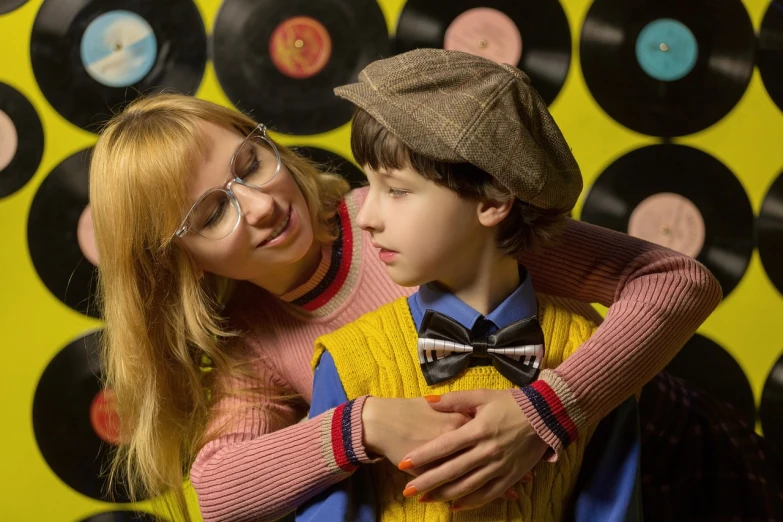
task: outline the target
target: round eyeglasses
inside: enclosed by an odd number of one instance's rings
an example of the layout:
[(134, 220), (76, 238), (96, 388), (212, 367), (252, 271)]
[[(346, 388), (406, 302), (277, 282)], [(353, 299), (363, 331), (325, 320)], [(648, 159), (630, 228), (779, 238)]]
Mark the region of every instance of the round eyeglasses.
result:
[(236, 183), (255, 189), (259, 189), (273, 180), (281, 168), (281, 159), (278, 149), (266, 134), (266, 127), (260, 123), (243, 141), (231, 157), (230, 170), (231, 179), (222, 187), (216, 187), (205, 192), (194, 204), (185, 216), (180, 226), (175, 233), (175, 237), (182, 237), (189, 232), (193, 232), (205, 238), (215, 240), (227, 237), (237, 228), (242, 214), (239, 202), (231, 187)]

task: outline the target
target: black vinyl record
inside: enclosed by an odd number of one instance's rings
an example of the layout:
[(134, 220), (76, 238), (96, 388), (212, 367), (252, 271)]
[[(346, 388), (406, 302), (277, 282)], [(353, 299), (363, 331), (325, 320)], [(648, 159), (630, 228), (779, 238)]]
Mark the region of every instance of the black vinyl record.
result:
[(783, 356), (781, 356), (770, 371), (763, 388), (759, 412), (763, 432), (764, 436), (779, 453), (783, 456)]
[(759, 213), (757, 224), (757, 240), (759, 254), (766, 273), (779, 292), (783, 295), (783, 173), (781, 173), (773, 183), (766, 195)]
[(783, 110), (783, 0), (773, 0), (769, 5), (762, 20), (758, 38), (759, 44), (758, 65), (762, 80), (770, 97), (777, 105), (779, 109)]
[(149, 513), (133, 511), (109, 511), (90, 516), (79, 521), (80, 522), (161, 522), (161, 519)]
[(649, 240), (690, 255), (709, 268), (721, 284), (725, 298), (736, 287), (748, 267), (754, 246), (754, 214), (748, 197), (741, 183), (725, 165), (711, 155), (697, 149), (681, 145), (663, 144), (643, 147), (632, 151), (616, 160), (600, 175), (591, 188), (585, 200), (581, 215), (582, 220)]
[(15, 192), (25, 185), (33, 176), (38, 168), (42, 157), (44, 146), (44, 137), (42, 125), (36, 111), (29, 101), (18, 91), (4, 83), (0, 83), (0, 199)]
[(93, 297), (97, 286), (97, 257), (89, 255), (94, 244), (91, 216), (89, 212), (89, 162), (92, 148), (75, 153), (66, 159), (52, 170), (38, 189), (31, 206), (27, 229), (28, 245), (33, 264), (40, 278), (53, 295), (74, 310), (93, 317), (99, 317)]
[(280, 132), (294, 134), (309, 134), (325, 132), (349, 121), (353, 110), (352, 104), (335, 96), (333, 87), (357, 81), (358, 73), (371, 62), (388, 55), (389, 39), (385, 20), (376, 0), (321, 0), (317, 2), (306, 0), (224, 0), (214, 25), (213, 50), (216, 74), (221, 85), (231, 102), (244, 111), (250, 112), (255, 119)]
[(112, 393), (101, 388), (102, 367), (98, 350), (98, 333), (90, 333), (72, 342), (55, 355), (43, 372), (38, 382), (34, 397), (32, 417), (35, 438), (42, 455), (53, 472), (66, 484), (80, 493), (99, 500), (128, 501), (127, 493), (120, 488), (111, 496), (107, 494), (108, 479), (105, 474), (113, 444), (119, 439), (119, 423)]
[[(395, 36), (395, 54), (419, 48), (445, 48), (478, 54), (502, 63), (509, 63), (524, 71), (531, 78), (531, 83), (548, 105), (552, 103), (562, 88), (569, 69), (571, 58), (571, 34), (567, 16), (558, 0), (489, 0), (483, 1), (461, 0), (408, 0), (400, 15)], [(491, 55), (493, 46), (497, 48), (497, 52)]]
[(205, 68), (207, 56), (206, 32), (199, 11), (191, 0), (44, 0), (34, 22), (31, 38), (31, 61), (37, 82), (51, 105), (65, 118), (81, 128), (94, 132), (122, 105), (153, 90), (166, 89), (192, 94), (200, 84)]
[(307, 146), (295, 147), (295, 151), (300, 155), (311, 160), (319, 166), (322, 170), (339, 174), (349, 182), (352, 188), (357, 188), (366, 185), (366, 177), (361, 169), (348, 160), (337, 154), (317, 147)]
[(712, 340), (699, 334), (695, 334), (667, 366), (666, 371), (699, 387), (715, 398), (730, 405), (746, 425), (750, 427), (755, 426), (756, 412), (755, 400), (749, 380), (738, 363), (729, 352)]
[(687, 135), (709, 127), (727, 115), (742, 97), (749, 83), (754, 68), (755, 38), (752, 22), (741, 0), (695, 0), (687, 2), (676, 0), (595, 0), (589, 10), (581, 32), (580, 53), (583, 72), (587, 86), (597, 102), (609, 115), (623, 125), (638, 132), (654, 136), (669, 137)]
[(29, 1), (30, 0), (0, 0), (0, 14), (7, 13), (16, 9)]

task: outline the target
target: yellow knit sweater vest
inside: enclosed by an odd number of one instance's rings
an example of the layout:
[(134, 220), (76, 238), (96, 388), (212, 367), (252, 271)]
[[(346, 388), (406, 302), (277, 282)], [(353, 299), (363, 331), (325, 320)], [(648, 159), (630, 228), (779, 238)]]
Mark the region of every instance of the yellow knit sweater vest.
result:
[[(330, 352), (349, 400), (365, 395), (380, 397), (418, 397), (460, 390), (484, 389), (509, 389), (515, 386), (491, 366), (471, 367), (457, 378), (432, 386), (427, 385), (420, 369), (417, 351), (417, 332), (405, 297), (399, 299), (365, 315), (336, 331), (318, 338), (313, 363), (314, 367), (325, 350)], [(415, 497), (405, 498), (401, 493), (412, 477), (385, 460), (372, 466), (372, 479), (378, 501), (378, 520), (385, 522), (410, 521), (495, 521), (556, 522), (562, 519), (582, 461), (584, 449), (593, 432), (581, 430), (578, 440), (571, 444), (554, 463), (541, 462), (534, 468), (534, 481), (515, 487), (520, 499), (515, 502), (497, 500), (479, 509), (450, 512), (446, 503), (418, 503)], [(571, 313), (538, 294), (539, 317), (545, 338), (545, 352), (542, 368), (552, 368), (558, 365), (592, 335), (597, 325), (582, 317)]]

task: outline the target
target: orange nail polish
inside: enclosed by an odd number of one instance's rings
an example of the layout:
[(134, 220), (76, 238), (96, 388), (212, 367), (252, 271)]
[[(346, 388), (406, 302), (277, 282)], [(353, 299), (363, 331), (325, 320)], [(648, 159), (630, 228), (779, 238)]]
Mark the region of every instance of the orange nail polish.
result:
[(410, 469), (414, 467), (414, 465), (410, 459), (405, 459), (398, 464), (398, 469), (403, 471), (406, 470)]
[(527, 474), (523, 476), (522, 481), (526, 483), (532, 481), (533, 477), (532, 473), (527, 473)]
[(455, 504), (450, 507), (450, 511), (455, 512), (453, 511), (458, 511), (463, 508), (461, 507), (463, 506), (456, 504)]
[(418, 502), (423, 503), (430, 502), (431, 500), (431, 499), (427, 493), (423, 493), (418, 500)]
[(515, 490), (511, 489), (508, 489), (505, 495), (508, 500), (514, 501), (518, 500), (519, 497)]
[(414, 486), (409, 486), (411, 487), (407, 487), (403, 492), (403, 497), (408, 497), (416, 495), (418, 492), (417, 488)]
[(442, 396), (438, 395), (426, 395), (424, 397), (426, 401), (432, 403), (436, 402), (440, 402)]

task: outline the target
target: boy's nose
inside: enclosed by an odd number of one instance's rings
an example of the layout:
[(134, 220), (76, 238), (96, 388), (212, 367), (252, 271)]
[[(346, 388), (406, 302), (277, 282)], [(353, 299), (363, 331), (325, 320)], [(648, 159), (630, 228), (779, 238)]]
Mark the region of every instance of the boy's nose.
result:
[(374, 202), (370, 192), (368, 194), (357, 214), (356, 221), (357, 225), (363, 230), (367, 231), (372, 230), (379, 231), (382, 227), (377, 210), (377, 206)]

